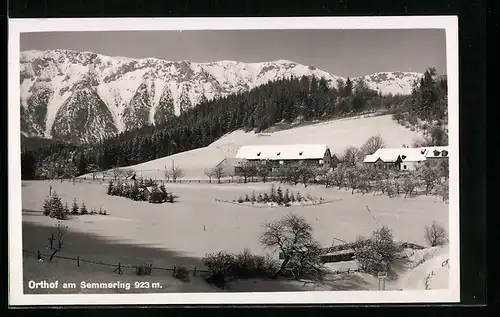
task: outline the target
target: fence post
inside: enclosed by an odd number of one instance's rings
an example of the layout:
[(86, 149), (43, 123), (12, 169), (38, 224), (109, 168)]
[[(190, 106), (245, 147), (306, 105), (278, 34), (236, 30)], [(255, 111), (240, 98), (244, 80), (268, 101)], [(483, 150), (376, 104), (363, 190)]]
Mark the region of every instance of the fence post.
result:
[(193, 276), (197, 276), (196, 275), (197, 268), (195, 267), (193, 272)]
[(175, 276), (176, 266), (174, 266), (173, 269), (173, 274), (171, 275)]
[(118, 267), (112, 272), (116, 272), (120, 275), (122, 274), (121, 265), (120, 261), (118, 265)]
[(37, 260), (41, 260), (42, 258), (41, 259), (41, 254), (39, 250), (37, 252)]
[(50, 250), (53, 250), (53, 244), (54, 238), (54, 234), (52, 233), (50, 238), (48, 239), (50, 242)]
[(79, 268), (80, 265), (79, 256), (77, 256), (77, 265)]

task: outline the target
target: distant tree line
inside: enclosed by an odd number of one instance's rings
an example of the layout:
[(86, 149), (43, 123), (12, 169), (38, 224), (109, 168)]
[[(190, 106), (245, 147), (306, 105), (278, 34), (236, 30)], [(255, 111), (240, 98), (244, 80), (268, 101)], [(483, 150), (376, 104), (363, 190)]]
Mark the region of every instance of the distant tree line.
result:
[(182, 112), (179, 117), (174, 117), (161, 124), (124, 132), (118, 135), (95, 144), (67, 144), (54, 142), (37, 146), (32, 142), (23, 142), (22, 157), (22, 179), (59, 178), (90, 173), (97, 170), (107, 170), (114, 167), (128, 166), (185, 151), (206, 146), (228, 133), (238, 129), (252, 130), (256, 132), (260, 132), (279, 122), (289, 123), (305, 121), (330, 119), (368, 111), (385, 110), (393, 111), (409, 97), (394, 95), (382, 95), (376, 91), (369, 89), (364, 81), (339, 80), (336, 88), (330, 87), (325, 79), (304, 76), (300, 78), (284, 79), (268, 83), (246, 92), (234, 94), (220, 99), (206, 100), (195, 107)]
[(394, 109), (393, 119), (414, 131), (420, 131), (424, 133), (424, 138), (414, 140), (413, 147), (432, 146), (439, 146), (448, 145), (448, 105), (447, 80), (446, 76), (438, 76), (434, 67), (425, 71), (423, 78), (414, 83), (411, 95), (406, 101)]

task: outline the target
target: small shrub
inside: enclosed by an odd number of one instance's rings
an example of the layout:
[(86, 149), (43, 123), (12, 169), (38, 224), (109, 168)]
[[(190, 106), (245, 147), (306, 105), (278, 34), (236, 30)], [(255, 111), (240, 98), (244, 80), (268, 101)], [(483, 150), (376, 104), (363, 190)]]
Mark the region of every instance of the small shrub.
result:
[(108, 185), (107, 194), (110, 195), (114, 195), (113, 187), (113, 183), (111, 180)]
[(79, 213), (79, 209), (76, 198), (74, 198), (72, 207), (71, 212), (72, 215), (78, 215)]
[(237, 201), (239, 203), (243, 203), (244, 201), (244, 199), (240, 196)]
[(425, 227), (425, 238), (431, 247), (445, 245), (448, 241), (448, 240), (445, 228), (434, 221), (431, 225)]
[(263, 200), (264, 203), (266, 203), (270, 202), (270, 198), (268, 194), (266, 193), (264, 193)]
[(291, 202), (295, 202), (296, 200), (295, 196), (292, 192), (290, 195), (290, 200)]
[(169, 193), (168, 196), (168, 202), (170, 203), (174, 203), (175, 201), (174, 193)]
[(178, 267), (176, 267), (174, 272), (173, 275), (176, 278), (185, 281), (189, 281), (189, 271), (186, 267), (180, 266)]
[(276, 189), (274, 184), (272, 184), (270, 192), (269, 199), (272, 202), (276, 202), (276, 193), (277, 195)]
[(301, 192), (297, 192), (296, 196), (296, 200), (297, 202), (301, 202), (303, 199), (300, 193)]
[(88, 214), (88, 211), (86, 206), (84, 202), (82, 202), (82, 205), (80, 209), (80, 214), (83, 215)]
[(276, 190), (275, 202), (276, 202), (280, 205), (282, 204), (284, 199), (283, 192), (281, 188), (282, 187), (278, 187), (277, 192)]
[(234, 263), (231, 270), (231, 276), (240, 278), (263, 277), (270, 277), (277, 271), (279, 267), (278, 263), (271, 258), (252, 254), (247, 248), (243, 252), (238, 254), (234, 256)]
[(230, 276), (231, 271), (235, 262), (235, 255), (221, 251), (217, 253), (206, 254), (202, 259), (202, 263), (209, 269), (215, 279), (219, 283), (224, 283)]
[(250, 198), (249, 198), (248, 194), (245, 194), (245, 198), (244, 201), (246, 202), (250, 202)]
[(152, 271), (152, 269), (150, 265), (146, 264), (142, 264), (135, 267), (135, 269), (136, 275), (140, 276), (145, 275), (151, 275)]
[(375, 275), (381, 271), (388, 271), (390, 270), (395, 259), (398, 247), (394, 241), (391, 230), (384, 226), (381, 229), (375, 230), (370, 238), (358, 238), (354, 245), (355, 255), (356, 260), (363, 271)]
[(51, 194), (53, 195), (47, 197), (44, 202), (43, 207), (43, 215), (53, 218), (57, 219), (62, 220), (66, 219), (65, 207), (62, 203), (61, 199), (55, 192)]
[(107, 215), (107, 211), (105, 210), (104, 209), (102, 215)]
[(291, 201), (289, 189), (286, 189), (285, 192), (283, 199), (283, 201), (286, 205), (287, 204)]
[(70, 210), (66, 201), (64, 208), (64, 213), (66, 214), (70, 214)]
[(252, 194), (251, 199), (250, 197), (251, 202), (256, 202), (257, 198), (256, 200), (255, 190)]
[(259, 193), (259, 195), (257, 197), (257, 202), (261, 203), (265, 200), (264, 199), (261, 193)]

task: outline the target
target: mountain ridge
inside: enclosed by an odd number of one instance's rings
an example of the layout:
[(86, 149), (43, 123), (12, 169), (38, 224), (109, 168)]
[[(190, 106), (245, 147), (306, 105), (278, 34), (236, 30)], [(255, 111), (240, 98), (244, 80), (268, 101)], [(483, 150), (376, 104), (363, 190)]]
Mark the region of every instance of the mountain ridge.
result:
[[(244, 92), (269, 82), (292, 77), (313, 76), (319, 78), (324, 78), (330, 87), (336, 87), (337, 81), (346, 79), (313, 67), (282, 59), (274, 61), (255, 63), (246, 63), (230, 60), (202, 63), (187, 61), (168, 61), (155, 58), (143, 58), (113, 57), (90, 52), (80, 52), (68, 50), (49, 50), (43, 51), (29, 50), (21, 52), (20, 64), (21, 106), (21, 132), (27, 136), (57, 137), (63, 140), (91, 143), (127, 130), (133, 129), (146, 125), (160, 124), (204, 101)], [(413, 81), (421, 77), (421, 73), (397, 72), (380, 72), (374, 74), (352, 78), (353, 84), (363, 78), (369, 88), (376, 90), (383, 94), (410, 94)]]

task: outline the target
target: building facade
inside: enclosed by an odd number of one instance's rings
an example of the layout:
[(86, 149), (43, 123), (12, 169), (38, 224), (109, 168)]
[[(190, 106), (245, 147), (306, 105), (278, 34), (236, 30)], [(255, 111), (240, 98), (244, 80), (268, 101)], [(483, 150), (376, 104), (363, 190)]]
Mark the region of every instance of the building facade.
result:
[(363, 162), (366, 166), (370, 166), (374, 168), (413, 171), (418, 170), (423, 165), (429, 162), (433, 162), (437, 163), (448, 159), (448, 147), (425, 147), (423, 148), (383, 148), (378, 150), (374, 153), (366, 156)]
[(244, 146), (239, 149), (236, 155), (236, 159), (240, 162), (252, 162), (258, 164), (267, 164), (276, 167), (284, 164), (299, 163), (308, 163), (320, 166), (329, 166), (337, 160), (332, 156), (327, 144), (291, 144), (289, 145), (260, 145)]

